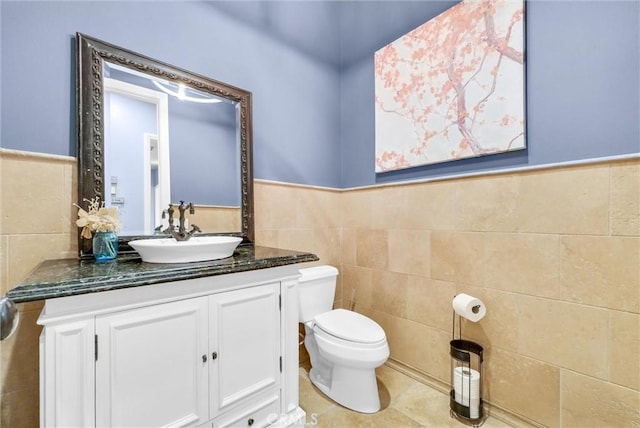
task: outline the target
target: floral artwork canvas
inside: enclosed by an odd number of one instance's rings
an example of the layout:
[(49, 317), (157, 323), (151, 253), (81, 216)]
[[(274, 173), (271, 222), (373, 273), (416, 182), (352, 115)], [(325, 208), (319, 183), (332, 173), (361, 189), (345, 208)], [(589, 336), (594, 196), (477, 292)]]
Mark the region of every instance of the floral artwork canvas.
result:
[(525, 107), (524, 2), (516, 0), (465, 0), (376, 52), (375, 57), (375, 112), (376, 134), (375, 141), (377, 173), (454, 160), (516, 150), (525, 148)]

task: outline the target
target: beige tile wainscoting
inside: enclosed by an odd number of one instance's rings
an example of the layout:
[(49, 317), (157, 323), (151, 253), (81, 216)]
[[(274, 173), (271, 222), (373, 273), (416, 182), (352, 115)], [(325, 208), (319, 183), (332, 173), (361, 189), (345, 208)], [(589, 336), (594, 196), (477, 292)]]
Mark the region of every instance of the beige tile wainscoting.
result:
[(262, 244), (316, 252), (323, 263), (334, 264), (341, 270), (335, 305), (355, 309), (380, 323), (388, 335), (392, 360), (437, 386), (450, 383), (451, 300), (461, 291), (483, 299), (489, 312), (480, 323), (463, 323), (464, 336), (485, 346), (485, 396), (496, 411), (504, 410), (521, 424), (574, 427), (633, 427), (640, 426), (640, 162), (635, 159), (440, 180), (337, 191), (262, 181), (256, 181), (256, 202), (257, 222), (257, 240)]
[[(44, 259), (77, 257), (77, 229), (74, 225), (77, 210), (72, 206), (77, 190), (76, 172), (77, 166), (75, 158), (44, 155), (33, 153), (0, 149), (0, 294), (4, 296), (6, 292), (17, 284)], [(0, 374), (1, 378), (0, 397), (1, 404), (0, 427), (30, 428), (39, 426), (39, 389), (38, 340), (41, 330), (36, 321), (42, 308), (42, 302), (19, 304), (20, 322), (17, 331), (8, 339), (0, 342)]]
[[(489, 312), (479, 324), (464, 323), (464, 336), (485, 346), (485, 397), (491, 404), (491, 414), (503, 413), (514, 420), (535, 425), (575, 427), (632, 427), (640, 425), (640, 201), (640, 160), (634, 159), (488, 175), (342, 190), (255, 180), (256, 242), (261, 245), (309, 251), (340, 270), (335, 306), (352, 308), (377, 320), (387, 332), (391, 350), (390, 365), (401, 366), (406, 374), (443, 389), (449, 381), (448, 343), (451, 337), (451, 299), (460, 291), (482, 298)], [(75, 159), (0, 149), (0, 289), (3, 295), (23, 279), (41, 260), (76, 256), (76, 171)], [(35, 323), (42, 304), (20, 305), (22, 321), (16, 334), (1, 343), (1, 426), (28, 427), (38, 426), (38, 337), (40, 329)]]

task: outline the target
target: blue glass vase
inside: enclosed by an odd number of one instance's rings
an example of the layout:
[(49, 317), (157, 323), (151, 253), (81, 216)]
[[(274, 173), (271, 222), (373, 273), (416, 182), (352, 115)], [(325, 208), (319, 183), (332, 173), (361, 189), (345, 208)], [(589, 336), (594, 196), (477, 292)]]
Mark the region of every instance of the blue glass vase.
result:
[(96, 232), (93, 237), (93, 254), (96, 261), (101, 262), (112, 260), (116, 258), (118, 250), (118, 238), (116, 232)]

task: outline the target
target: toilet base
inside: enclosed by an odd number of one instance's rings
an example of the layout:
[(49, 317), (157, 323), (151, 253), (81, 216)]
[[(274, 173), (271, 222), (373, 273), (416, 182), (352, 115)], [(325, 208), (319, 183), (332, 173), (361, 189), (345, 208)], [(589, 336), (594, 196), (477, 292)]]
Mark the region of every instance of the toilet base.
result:
[(351, 367), (339, 366), (333, 365), (330, 386), (324, 383), (322, 378), (316, 372), (312, 366), (309, 376), (312, 383), (322, 392), (334, 401), (343, 406), (352, 410), (363, 413), (375, 413), (379, 411), (381, 406), (378, 391), (375, 369), (356, 369)]

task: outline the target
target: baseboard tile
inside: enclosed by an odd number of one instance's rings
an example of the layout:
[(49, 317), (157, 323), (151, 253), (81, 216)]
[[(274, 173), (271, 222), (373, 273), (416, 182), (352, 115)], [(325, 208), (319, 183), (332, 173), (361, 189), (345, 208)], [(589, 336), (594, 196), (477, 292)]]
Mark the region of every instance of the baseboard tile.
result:
[[(450, 385), (442, 381), (431, 376), (417, 368), (407, 365), (390, 357), (385, 364), (387, 366), (446, 395), (448, 395), (450, 390)], [(543, 428), (544, 425), (517, 414), (484, 400), (485, 408), (488, 417), (492, 417), (512, 426), (517, 427)]]

